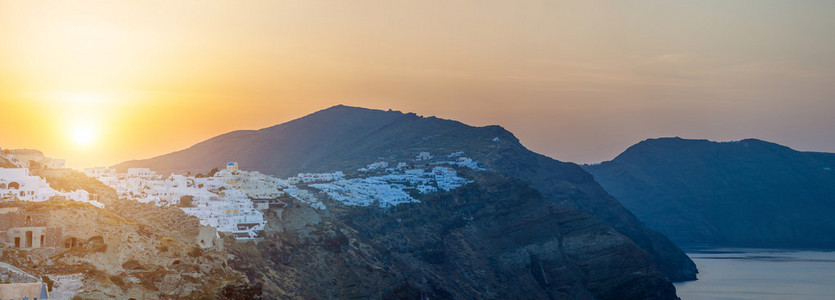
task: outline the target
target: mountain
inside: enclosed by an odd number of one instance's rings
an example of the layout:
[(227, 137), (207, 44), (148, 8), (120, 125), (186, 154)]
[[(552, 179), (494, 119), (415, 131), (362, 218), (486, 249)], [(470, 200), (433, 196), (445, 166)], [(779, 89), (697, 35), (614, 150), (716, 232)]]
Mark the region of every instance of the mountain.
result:
[(675, 138), (662, 138), (643, 141), (631, 147), (611, 161), (585, 167), (606, 189), (648, 225), (681, 244), (705, 244), (768, 247), (835, 247), (835, 186), (835, 154), (797, 151), (784, 146), (755, 139), (750, 139), (734, 142), (716, 142)]
[(649, 255), (610, 227), (582, 212), (564, 208), (542, 198), (539, 193), (520, 181), (490, 172), (476, 172), (468, 175), (474, 182), (455, 190), (419, 196), (421, 202), (404, 204), (389, 208), (344, 206), (329, 201), (327, 210), (317, 210), (296, 201), (281, 209), (267, 211), (268, 226), (260, 243), (228, 243), (224, 245), (234, 257), (228, 264), (247, 275), (249, 282), (262, 287), (266, 298), (275, 299), (634, 299), (676, 299), (674, 286), (652, 266)]
[(526, 149), (513, 134), (498, 126), (474, 127), (455, 121), (398, 112), (367, 109), (340, 105), (326, 109), (292, 121), (260, 130), (235, 131), (215, 137), (184, 150), (149, 159), (124, 162), (114, 167), (122, 170), (132, 167), (149, 167), (160, 172), (206, 172), (229, 161), (237, 161), (242, 168), (283, 177), (293, 176), (302, 172), (321, 172), (339, 170), (355, 170), (375, 161), (412, 158), (424, 150), (438, 156), (464, 150), (465, 155), (479, 161), (489, 169), (520, 180), (536, 189), (543, 197), (563, 207), (582, 211), (598, 219), (627, 237), (648, 253), (659, 270), (672, 280), (695, 280), (696, 268), (692, 261), (676, 246), (662, 235), (649, 229), (600, 186), (591, 175), (575, 164), (558, 161)]

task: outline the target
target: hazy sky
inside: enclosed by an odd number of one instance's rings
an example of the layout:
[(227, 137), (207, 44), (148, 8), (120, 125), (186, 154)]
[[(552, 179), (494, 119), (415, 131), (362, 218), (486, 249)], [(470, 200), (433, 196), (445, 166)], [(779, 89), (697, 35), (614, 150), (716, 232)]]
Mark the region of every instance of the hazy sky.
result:
[(0, 1), (0, 148), (41, 148), (47, 155), (66, 158), (71, 167), (111, 164), (134, 158), (144, 158), (178, 150), (216, 135), (237, 129), (258, 129), (287, 121), (336, 104), (400, 110), (458, 120), (473, 125), (501, 125), (515, 133), (530, 149), (564, 161), (595, 162), (611, 159), (630, 145), (645, 138), (665, 136), (730, 140), (754, 137), (784, 144), (797, 149), (835, 152), (835, 1), (677, 1), (169, 1)]

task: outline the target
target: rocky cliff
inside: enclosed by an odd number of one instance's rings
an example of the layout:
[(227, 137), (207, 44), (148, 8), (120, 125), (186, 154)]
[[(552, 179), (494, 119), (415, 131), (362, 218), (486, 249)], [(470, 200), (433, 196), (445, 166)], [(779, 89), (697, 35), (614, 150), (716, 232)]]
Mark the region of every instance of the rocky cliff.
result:
[(520, 181), (489, 173), (477, 173), (474, 183), (450, 192), (438, 193), (421, 197), (421, 203), (403, 204), (392, 208), (339, 206), (338, 202), (328, 202), (329, 211), (317, 211), (303, 205), (294, 204), (269, 214), (272, 225), (263, 242), (229, 246), (236, 257), (230, 264), (263, 287), (265, 296), (277, 298), (406, 299), (563, 299), (675, 299), (675, 288), (652, 264), (650, 256), (621, 234), (585, 213), (562, 207), (544, 199), (538, 192)]

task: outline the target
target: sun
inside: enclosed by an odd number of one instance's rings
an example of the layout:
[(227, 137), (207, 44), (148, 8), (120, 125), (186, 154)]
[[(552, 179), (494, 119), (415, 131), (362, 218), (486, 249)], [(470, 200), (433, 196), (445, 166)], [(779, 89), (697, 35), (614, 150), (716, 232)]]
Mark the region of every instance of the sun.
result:
[(86, 125), (77, 125), (72, 128), (71, 134), (71, 138), (76, 145), (83, 146), (89, 146), (95, 142), (96, 135), (93, 127)]

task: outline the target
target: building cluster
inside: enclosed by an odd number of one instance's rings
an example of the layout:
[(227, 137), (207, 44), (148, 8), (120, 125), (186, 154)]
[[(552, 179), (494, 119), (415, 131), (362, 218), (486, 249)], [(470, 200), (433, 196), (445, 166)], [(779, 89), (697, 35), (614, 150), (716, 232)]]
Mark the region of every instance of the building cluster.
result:
[(464, 156), (465, 152), (461, 151), (457, 151), (445, 156), (446, 160), (440, 158), (432, 159), (433, 157), (427, 152), (423, 152), (415, 159), (415, 163), (419, 163), (423, 162), (429, 165), (447, 165), (457, 167), (470, 169), (475, 170), (486, 170), (486, 168), (482, 167), (479, 162), (471, 158)]
[(55, 190), (47, 183), (45, 179), (37, 176), (31, 175), (28, 168), (0, 168), (0, 200), (5, 201), (11, 201), (15, 200), (26, 201), (41, 202), (49, 200), (55, 197), (61, 197), (67, 200), (71, 200), (88, 203), (98, 207), (104, 207), (104, 205), (96, 200), (96, 195), (81, 189), (74, 191), (67, 192)]
[(386, 169), (388, 166), (388, 162), (382, 161), (378, 162), (377, 162), (370, 164), (366, 167), (358, 169), (359, 172), (371, 172), (382, 169)]
[(289, 178), (288, 181), (293, 184), (300, 183), (323, 182), (329, 181), (340, 180), (345, 177), (344, 173), (340, 171), (329, 173), (301, 173), (294, 177)]
[(229, 162), (225, 168), (208, 177), (201, 177), (173, 174), (166, 177), (146, 168), (131, 168), (125, 173), (117, 173), (114, 169), (100, 168), (85, 169), (85, 173), (114, 188), (121, 198), (129, 199), (144, 203), (152, 203), (159, 206), (177, 206), (188, 215), (198, 217), (203, 225), (213, 227), (219, 232), (231, 234), (240, 239), (254, 238), (267, 225), (261, 210), (268, 209), (275, 200), (286, 195), (318, 209), (326, 209), (325, 205), (320, 201), (318, 195), (305, 189), (300, 189), (294, 184), (301, 183), (324, 182), (344, 179), (344, 174), (340, 171), (329, 173), (302, 173), (295, 177), (282, 179), (252, 171), (241, 171), (237, 162)]
[(429, 153), (431, 152), (420, 152), (415, 159), (417, 161), (423, 161), (432, 159), (434, 157)]
[(308, 186), (322, 191), (329, 197), (346, 205), (359, 206), (369, 206), (375, 203), (383, 208), (404, 203), (420, 202), (409, 193), (413, 192), (424, 194), (435, 192), (439, 190), (448, 191), (464, 185), (471, 181), (458, 176), (457, 171), (452, 166), (468, 168), (476, 170), (482, 170), (477, 161), (462, 156), (464, 152), (456, 152), (446, 157), (452, 158), (459, 157), (453, 161), (430, 161), (433, 157), (429, 152), (421, 152), (414, 161), (419, 162), (427, 162), (429, 165), (417, 165), (413, 168), (409, 168), (409, 163), (399, 162), (396, 168), (387, 168), (388, 162), (377, 162), (359, 170), (366, 174), (373, 170), (381, 170), (365, 177), (337, 180), (325, 183), (316, 183)]
[(88, 203), (98, 207), (105, 207), (102, 203), (98, 202), (95, 194), (91, 194), (84, 190), (68, 191), (59, 191), (52, 188), (45, 179), (31, 174), (29, 166), (42, 168), (47, 166), (64, 168), (63, 160), (59, 160), (46, 157), (38, 151), (34, 150), (3, 150), (0, 157), (15, 164), (15, 168), (0, 168), (0, 201), (12, 201), (17, 200), (24, 201), (43, 202), (58, 197), (68, 200), (78, 201)]
[(213, 227), (219, 232), (228, 233), (238, 238), (246, 239), (256, 237), (258, 232), (264, 229), (266, 222), (261, 211), (257, 209), (252, 199), (273, 199), (283, 195), (282, 189), (291, 186), (285, 181), (255, 172), (238, 171), (237, 163), (229, 163), (226, 168), (209, 177), (199, 177), (174, 174), (164, 176), (146, 168), (129, 168), (126, 173), (117, 173), (114, 169), (95, 168), (85, 169), (86, 174), (97, 179), (116, 190), (120, 197), (144, 203), (152, 203), (158, 206), (178, 206), (188, 215), (198, 217), (202, 225)]
[(460, 157), (456, 160), (452, 161), (447, 161), (441, 162), (447, 164), (454, 166), (472, 169), (473, 170), (485, 170), (485, 168), (481, 167), (477, 161), (472, 159), (468, 157)]
[[(347, 205), (369, 206), (376, 203), (383, 207), (419, 201), (411, 195), (453, 190), (470, 182), (458, 175), (454, 167), (482, 170), (478, 162), (464, 156), (463, 151), (436, 158), (428, 152), (421, 152), (416, 158), (407, 162), (393, 162), (381, 161), (370, 164), (349, 178), (341, 171), (326, 173), (301, 173), (294, 177), (282, 179), (256, 172), (241, 171), (236, 162), (229, 162), (224, 169), (216, 172), (210, 176), (197, 176), (173, 174), (166, 176), (145, 168), (131, 168), (122, 173), (110, 168), (87, 168), (84, 173), (115, 189), (120, 198), (163, 206), (177, 206), (188, 215), (198, 217), (202, 224), (242, 239), (255, 238), (267, 225), (261, 210), (267, 209), (281, 197), (291, 197), (318, 209), (327, 209), (321, 198), (328, 197)], [(70, 192), (56, 191), (41, 177), (31, 175), (25, 166), (63, 166), (63, 162), (51, 164), (40, 152), (25, 150), (6, 151), (2, 157), (15, 163), (20, 168), (0, 168), (0, 198), (8, 200), (43, 201), (58, 197), (89, 203), (98, 207), (104, 207), (94, 196), (83, 190)], [(33, 229), (20, 234), (16, 231), (5, 230), (7, 244), (22, 247), (36, 247), (45, 243), (46, 229)], [(14, 236), (18, 244), (13, 243), (9, 236)]]
[(402, 189), (377, 177), (370, 177), (366, 178), (358, 178), (325, 183), (314, 184), (310, 186), (326, 193), (332, 199), (351, 206), (369, 206), (375, 203), (382, 207), (394, 206), (402, 203), (419, 202)]
[(50, 169), (65, 169), (65, 160), (47, 157), (41, 151), (30, 149), (6, 149), (2, 151), (2, 156), (11, 162), (22, 168), (33, 169), (39, 169), (43, 168)]
[(431, 193), (440, 190), (448, 191), (469, 183), (469, 180), (459, 177), (454, 169), (447, 167), (437, 166), (430, 169), (387, 170), (383, 175), (355, 178), (325, 183), (310, 184), (310, 186), (326, 193), (330, 198), (346, 205), (359, 206), (368, 206), (375, 203), (382, 207), (387, 207), (405, 203), (420, 202), (408, 193), (412, 191), (423, 194)]

